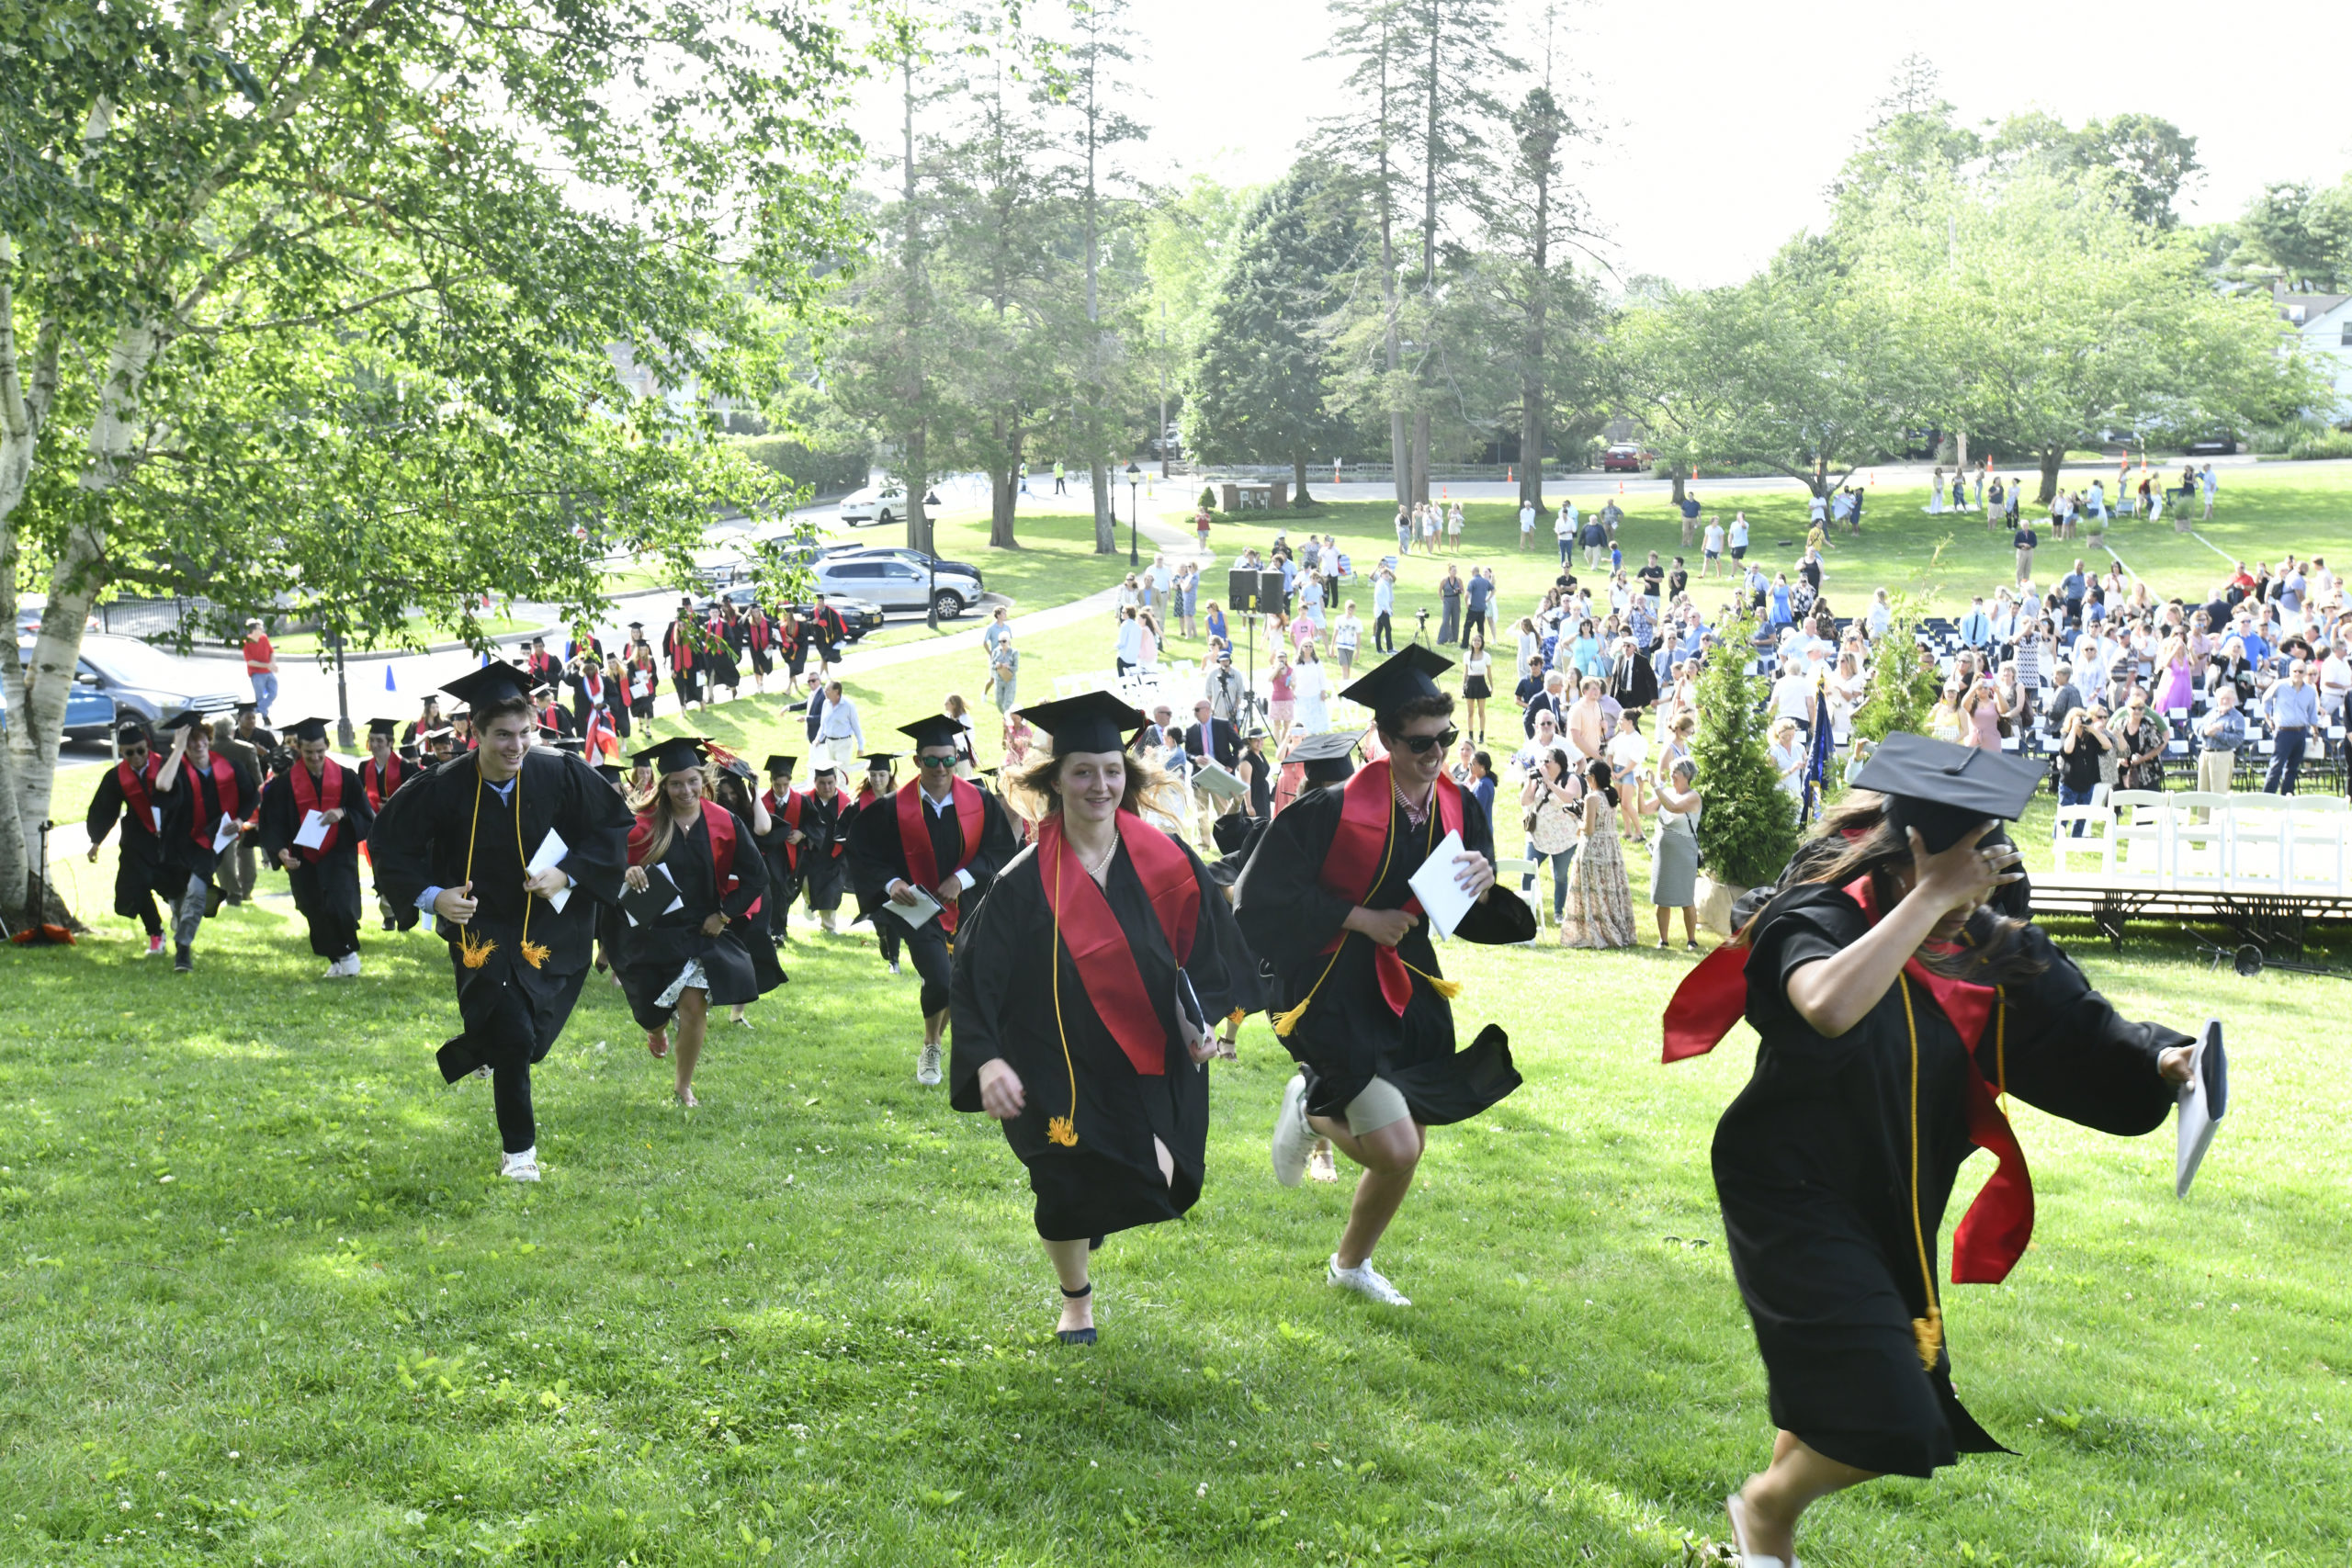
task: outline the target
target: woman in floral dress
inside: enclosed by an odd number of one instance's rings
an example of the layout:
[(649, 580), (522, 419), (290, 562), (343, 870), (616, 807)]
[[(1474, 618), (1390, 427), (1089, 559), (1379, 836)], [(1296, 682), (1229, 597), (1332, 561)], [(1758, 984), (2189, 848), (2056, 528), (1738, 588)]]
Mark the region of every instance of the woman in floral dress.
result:
[(1595, 758), (1587, 765), (1581, 846), (1572, 864), (1566, 906), (1560, 921), (1560, 945), (1581, 948), (1631, 948), (1636, 941), (1631, 902), (1631, 891), (1616, 820), (1619, 798), (1610, 763)]

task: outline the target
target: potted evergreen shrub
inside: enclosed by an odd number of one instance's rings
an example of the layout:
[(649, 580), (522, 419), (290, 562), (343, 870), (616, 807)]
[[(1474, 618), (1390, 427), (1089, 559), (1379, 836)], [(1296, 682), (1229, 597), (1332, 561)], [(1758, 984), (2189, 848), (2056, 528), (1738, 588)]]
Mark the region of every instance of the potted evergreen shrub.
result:
[(1729, 936), (1731, 905), (1751, 886), (1776, 880), (1797, 844), (1796, 804), (1781, 787), (1770, 754), (1767, 720), (1769, 683), (1745, 672), (1755, 649), (1756, 620), (1747, 615), (1717, 627), (1718, 645), (1709, 653), (1697, 682), (1700, 721), (1692, 744), (1697, 785), (1703, 801), (1698, 829), (1702, 875), (1698, 888), (1701, 921), (1720, 934)]

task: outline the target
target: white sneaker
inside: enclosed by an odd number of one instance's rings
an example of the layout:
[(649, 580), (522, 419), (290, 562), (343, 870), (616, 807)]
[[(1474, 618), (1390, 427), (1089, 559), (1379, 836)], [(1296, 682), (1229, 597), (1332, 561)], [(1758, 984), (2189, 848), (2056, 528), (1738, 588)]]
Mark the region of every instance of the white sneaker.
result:
[(541, 1179), (535, 1149), (516, 1154), (503, 1154), (501, 1176), (518, 1182), (537, 1182)]
[(1286, 1086), (1272, 1137), (1271, 1152), (1273, 1169), (1277, 1181), (1285, 1188), (1296, 1188), (1302, 1181), (1317, 1135), (1307, 1122), (1304, 1100), (1307, 1087), (1303, 1075), (1295, 1076)]
[(924, 1043), (920, 1054), (916, 1076), (918, 1083), (924, 1086), (938, 1086), (942, 1081), (942, 1049), (937, 1043)]
[(888, 964), (888, 971), (893, 976), (901, 974), (900, 963), (897, 960), (890, 960)]
[(360, 975), (362, 971), (361, 955), (356, 952), (347, 956), (344, 962), (345, 966), (345, 973), (347, 977), (355, 977)]
[(1412, 1303), (1372, 1266), (1368, 1258), (1354, 1269), (1341, 1269), (1334, 1253), (1329, 1263), (1328, 1282), (1332, 1285), (1352, 1290), (1384, 1304), (1408, 1308)]

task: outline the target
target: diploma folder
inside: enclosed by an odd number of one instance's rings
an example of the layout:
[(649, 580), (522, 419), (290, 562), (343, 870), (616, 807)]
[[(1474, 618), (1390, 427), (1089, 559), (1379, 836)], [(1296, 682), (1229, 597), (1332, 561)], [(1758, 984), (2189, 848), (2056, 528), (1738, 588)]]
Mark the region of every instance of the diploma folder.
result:
[(2189, 1081), (2179, 1088), (2177, 1123), (2176, 1196), (2185, 1198), (2227, 1107), (2227, 1074), (2221, 1021), (2209, 1020), (2191, 1053)]
[(632, 891), (625, 886), (618, 906), (632, 927), (651, 922), (683, 906), (683, 897), (668, 868), (658, 863), (647, 869), (648, 886), (643, 892)]
[[(526, 880), (558, 864), (568, 852), (568, 845), (551, 827), (526, 867)], [(547, 897), (555, 911), (560, 913), (568, 903), (573, 889), (568, 886)]]
[(1442, 936), (1450, 937), (1472, 905), (1475, 899), (1459, 886), (1456, 858), (1466, 852), (1458, 831), (1449, 831), (1412, 876), (1408, 883), (1431, 927)]
[(1195, 786), (1220, 801), (1244, 799), (1249, 794), (1249, 785), (1238, 775), (1212, 759), (1204, 758), (1196, 761), (1193, 782)]
[(886, 899), (881, 906), (910, 928), (920, 928), (939, 914), (942, 907), (937, 900), (920, 888), (912, 888), (913, 905), (902, 904), (894, 899)]
[(322, 848), (328, 828), (322, 812), (312, 810), (308, 812), (293, 841), (297, 848), (315, 850)]

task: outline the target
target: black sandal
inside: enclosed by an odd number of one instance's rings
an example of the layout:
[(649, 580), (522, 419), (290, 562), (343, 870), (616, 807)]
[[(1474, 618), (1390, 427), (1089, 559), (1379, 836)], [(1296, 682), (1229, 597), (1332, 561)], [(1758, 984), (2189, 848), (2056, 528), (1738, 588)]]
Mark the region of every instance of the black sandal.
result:
[[(1097, 1331), (1093, 1326), (1080, 1329), (1056, 1329), (1056, 1337), (1062, 1345), (1091, 1345), (1097, 1342)], [(1066, 1299), (1075, 1300), (1088, 1298), (1091, 1293), (1092, 1288), (1091, 1280), (1087, 1287), (1075, 1292), (1063, 1288), (1062, 1292)]]

